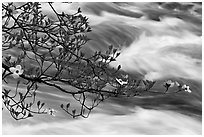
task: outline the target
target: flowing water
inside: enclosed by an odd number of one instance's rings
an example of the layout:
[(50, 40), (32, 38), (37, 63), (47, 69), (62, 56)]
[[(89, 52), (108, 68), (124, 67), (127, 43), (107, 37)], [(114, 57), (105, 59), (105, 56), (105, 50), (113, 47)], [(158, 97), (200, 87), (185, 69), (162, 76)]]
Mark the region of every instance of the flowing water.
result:
[[(58, 93), (47, 87), (41, 87), (38, 91), (38, 98), (46, 102), (49, 106), (57, 110), (56, 117), (48, 116), (36, 116), (30, 119), (19, 121), (15, 121), (9, 116), (8, 112), (3, 111), (3, 134), (202, 134), (202, 40), (201, 38), (202, 34), (201, 5), (197, 3), (182, 3), (183, 8), (176, 5), (172, 7), (167, 5), (159, 5), (159, 3), (75, 3), (71, 4), (67, 7), (63, 4), (56, 3), (55, 6), (58, 11), (73, 12), (80, 6), (83, 14), (87, 16), (93, 31), (87, 36), (92, 39), (87, 44), (83, 50), (88, 53), (92, 53), (97, 50), (105, 51), (110, 43), (119, 49), (121, 53), (117, 60), (110, 65), (116, 67), (120, 64), (123, 70), (132, 75), (139, 72), (145, 79), (158, 81), (154, 90), (164, 90), (164, 87), (161, 86), (162, 82), (167, 79), (177, 80), (190, 86), (192, 93), (183, 93), (163, 96), (149, 97), (112, 98), (103, 103), (86, 119), (81, 118), (77, 119), (71, 119), (68, 115), (61, 111), (59, 105), (72, 98)], [(48, 5), (43, 4), (42, 8), (44, 13), (48, 14), (52, 18), (56, 18), (50, 11)], [(185, 5), (194, 5), (189, 9), (184, 9)]]

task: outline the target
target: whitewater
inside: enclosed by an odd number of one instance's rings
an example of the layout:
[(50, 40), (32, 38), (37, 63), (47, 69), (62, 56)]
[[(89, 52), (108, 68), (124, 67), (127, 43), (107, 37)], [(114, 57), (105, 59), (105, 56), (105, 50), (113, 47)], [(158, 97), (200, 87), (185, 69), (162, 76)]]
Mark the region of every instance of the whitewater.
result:
[[(100, 104), (87, 119), (81, 118), (73, 119), (59, 108), (60, 104), (71, 100), (71, 97), (68, 97), (63, 94), (56, 93), (52, 88), (41, 86), (37, 92), (37, 97), (46, 103), (47, 107), (51, 107), (57, 110), (56, 116), (39, 115), (29, 119), (20, 121), (16, 121), (12, 119), (7, 111), (2, 110), (2, 134), (84, 134), (82, 135), (97, 134), (124, 135), (129, 134), (153, 135), (157, 134), (168, 135), (174, 134), (197, 135), (202, 135), (202, 28), (202, 22), (201, 15), (188, 11), (171, 10), (171, 12), (157, 3), (76, 3), (68, 4), (54, 3), (54, 7), (60, 12), (73, 13), (80, 7), (83, 15), (87, 16), (92, 30), (87, 36), (92, 39), (86, 44), (82, 50), (90, 54), (100, 50), (104, 52), (110, 44), (119, 49), (121, 54), (116, 60), (109, 65), (112, 67), (116, 67), (121, 64), (123, 70), (133, 76), (139, 73), (144, 79), (157, 81), (154, 89), (162, 91), (165, 89), (162, 85), (163, 81), (169, 79), (178, 81), (187, 84), (191, 87), (192, 93), (184, 93), (162, 96), (148, 97), (112, 98)], [(48, 5), (42, 2), (42, 11), (51, 18), (55, 18)], [(200, 7), (196, 3), (193, 7)], [(5, 88), (7, 85), (2, 84)], [(74, 106), (78, 105), (73, 102)], [(14, 89), (16, 87), (9, 87)]]

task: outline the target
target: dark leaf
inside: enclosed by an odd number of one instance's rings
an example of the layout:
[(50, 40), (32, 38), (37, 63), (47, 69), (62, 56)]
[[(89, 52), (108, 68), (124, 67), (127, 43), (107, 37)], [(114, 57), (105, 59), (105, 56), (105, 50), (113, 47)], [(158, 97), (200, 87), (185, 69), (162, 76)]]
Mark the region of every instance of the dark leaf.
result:
[(115, 54), (117, 50), (118, 49), (113, 49), (113, 54)]
[(4, 89), (5, 93), (4, 91), (5, 96), (7, 96), (11, 90)]
[(60, 107), (63, 108), (64, 108), (64, 105), (62, 103)]
[(30, 113), (29, 112), (28, 117), (32, 117), (34, 116)]
[(78, 13), (81, 13), (81, 9), (79, 7), (78, 9)]
[(12, 56), (9, 56), (5, 58), (7, 59), (5, 60), (10, 61), (11, 57)]
[(38, 109), (41, 102), (39, 100), (37, 103)]
[(144, 80), (143, 81), (144, 85), (147, 86), (148, 84), (148, 82)]
[(25, 109), (22, 113), (24, 116), (26, 115), (26, 111)]
[(69, 102), (66, 106), (67, 110), (70, 106), (70, 103)]
[(10, 111), (13, 113), (15, 112), (15, 111), (12, 107)]
[(81, 52), (80, 51), (80, 56), (83, 57), (85, 56), (85, 53)]
[(90, 27), (89, 27), (87, 31), (87, 32), (91, 32), (92, 31)]
[(110, 49), (109, 51), (108, 49), (106, 52), (107, 55), (111, 53)]
[(110, 45), (109, 48), (110, 52), (113, 48), (113, 45)]
[(23, 93), (19, 92), (20, 100), (24, 99), (23, 98)]
[(10, 104), (10, 100), (8, 100), (7, 103), (8, 106)]
[(5, 106), (7, 106), (7, 100), (5, 100), (4, 103)]
[(25, 108), (28, 108), (29, 107), (29, 103), (28, 105), (27, 103)]
[(156, 82), (157, 81), (152, 81), (154, 82), (149, 83), (149, 89), (153, 87)]
[(42, 103), (41, 106), (41, 108), (46, 104), (44, 103)]
[(16, 111), (15, 114), (17, 118), (20, 113)]
[(117, 57), (121, 54), (119, 53), (117, 53), (116, 56)]
[(74, 116), (76, 112), (75, 108), (73, 111), (72, 109), (72, 113)]
[(30, 90), (31, 86), (29, 84), (27, 87), (28, 92)]
[(36, 92), (33, 92), (33, 96), (35, 97), (36, 96)]
[(110, 61), (116, 61), (116, 59), (112, 57), (111, 57)]
[(119, 65), (117, 69), (117, 70), (121, 69), (121, 65)]

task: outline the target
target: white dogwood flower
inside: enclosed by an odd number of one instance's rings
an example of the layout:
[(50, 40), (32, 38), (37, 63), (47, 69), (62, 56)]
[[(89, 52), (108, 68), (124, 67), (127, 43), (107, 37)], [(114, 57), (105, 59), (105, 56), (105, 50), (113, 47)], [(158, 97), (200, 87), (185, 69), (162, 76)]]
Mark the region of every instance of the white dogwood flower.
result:
[(176, 84), (172, 81), (170, 80), (166, 80), (168, 81), (164, 82), (164, 86), (167, 87), (172, 87)]
[(185, 92), (187, 92), (191, 93), (193, 91), (191, 91), (189, 86), (184, 84), (182, 87), (182, 90), (183, 88)]
[(49, 108), (47, 111), (48, 114), (54, 116), (56, 115), (54, 113), (58, 112), (57, 111), (53, 109)]
[(16, 67), (10, 67), (9, 69), (12, 73), (12, 75), (15, 79), (20, 77), (18, 76), (22, 74), (23, 74), (24, 70), (22, 69), (21, 65), (17, 65)]

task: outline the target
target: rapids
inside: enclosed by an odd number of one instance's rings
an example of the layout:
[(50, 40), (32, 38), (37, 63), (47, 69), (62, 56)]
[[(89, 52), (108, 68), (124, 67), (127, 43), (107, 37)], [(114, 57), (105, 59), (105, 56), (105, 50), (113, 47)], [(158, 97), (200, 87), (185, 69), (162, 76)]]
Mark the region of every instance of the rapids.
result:
[[(51, 107), (57, 110), (56, 117), (48, 116), (37, 116), (33, 118), (21, 121), (14, 121), (6, 111), (2, 111), (3, 119), (2, 129), (3, 134), (198, 134), (202, 134), (202, 28), (201, 12), (200, 14), (201, 6), (197, 3), (180, 3), (180, 7), (176, 5), (169, 8), (167, 4), (162, 5), (159, 3), (74, 3), (67, 6), (66, 4), (54, 3), (55, 8), (59, 11), (72, 13), (81, 7), (82, 13), (89, 18), (89, 22), (93, 31), (87, 35), (91, 39), (83, 49), (87, 54), (92, 53), (97, 50), (105, 51), (110, 44), (119, 49), (121, 53), (115, 62), (111, 63), (111, 67), (116, 67), (120, 64), (123, 70), (132, 75), (138, 73), (142, 75), (144, 79), (159, 81), (156, 85), (155, 90), (165, 90), (161, 85), (164, 80), (168, 79), (177, 80), (183, 83), (190, 85), (192, 93), (183, 93), (175, 95), (152, 97), (120, 98), (113, 98), (103, 103), (86, 119), (73, 119), (63, 112), (61, 112), (59, 105), (64, 102), (70, 99), (70, 97), (66, 97), (48, 88), (40, 88), (38, 92), (39, 98), (46, 102)], [(52, 18), (56, 18), (51, 12), (47, 4), (43, 3), (42, 8), (43, 12)], [(181, 7), (189, 4), (194, 7), (187, 9)]]

